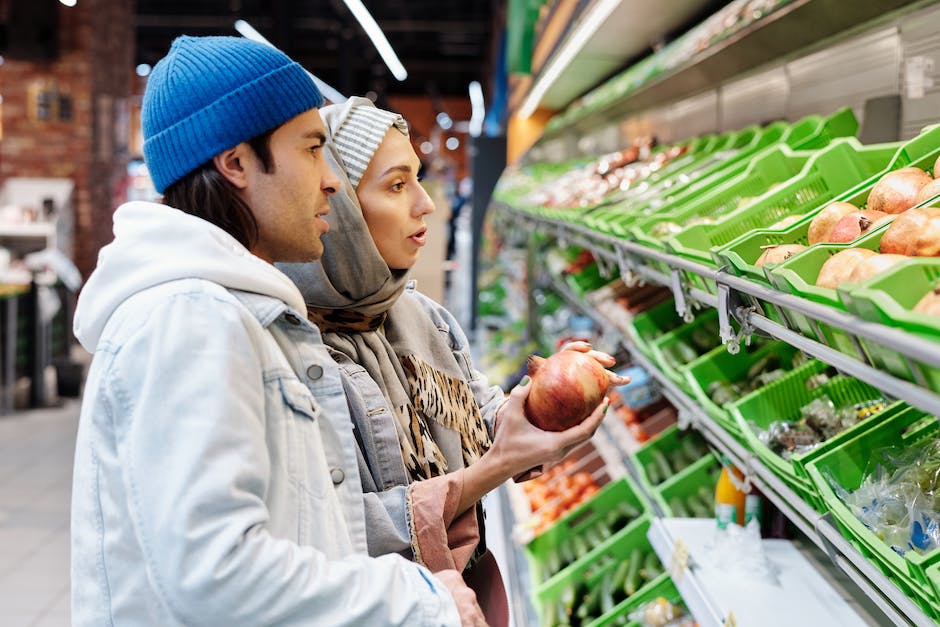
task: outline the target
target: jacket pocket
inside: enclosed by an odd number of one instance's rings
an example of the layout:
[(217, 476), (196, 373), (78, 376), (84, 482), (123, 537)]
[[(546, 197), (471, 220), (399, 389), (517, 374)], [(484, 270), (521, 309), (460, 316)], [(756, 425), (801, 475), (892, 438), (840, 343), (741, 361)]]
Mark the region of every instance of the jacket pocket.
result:
[(320, 417), (321, 409), (316, 400), (305, 385), (298, 380), (286, 378), (280, 378), (280, 386), (284, 402), (294, 411), (312, 420), (316, 420)]

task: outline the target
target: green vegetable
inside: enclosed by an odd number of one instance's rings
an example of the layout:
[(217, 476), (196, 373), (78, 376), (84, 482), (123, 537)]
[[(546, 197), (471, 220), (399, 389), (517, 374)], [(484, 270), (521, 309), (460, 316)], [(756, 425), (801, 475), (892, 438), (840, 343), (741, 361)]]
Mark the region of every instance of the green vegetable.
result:
[(677, 497), (674, 497), (668, 501), (668, 505), (674, 517), (684, 518), (685, 517), (690, 517), (689, 512), (681, 499)]
[(660, 561), (657, 555), (654, 551), (650, 551), (646, 556), (643, 562), (642, 571), (643, 576), (648, 582), (663, 572), (663, 569)]
[(657, 465), (661, 477), (663, 482), (674, 474), (670, 465), (664, 454), (659, 449), (654, 449), (652, 452), (652, 462)]
[(639, 548), (635, 548), (630, 553), (628, 571), (624, 582), (623, 589), (628, 597), (636, 592), (640, 585), (640, 569), (643, 558), (642, 552)]

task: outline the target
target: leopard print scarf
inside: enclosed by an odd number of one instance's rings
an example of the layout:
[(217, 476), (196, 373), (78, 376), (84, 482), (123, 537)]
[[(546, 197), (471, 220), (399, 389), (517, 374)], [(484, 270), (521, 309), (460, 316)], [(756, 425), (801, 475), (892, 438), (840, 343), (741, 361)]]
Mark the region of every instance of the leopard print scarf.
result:
[[(490, 439), (475, 398), (468, 384), (464, 380), (437, 369), (413, 354), (398, 355), (386, 336), (383, 326), (387, 318), (387, 311), (377, 315), (367, 315), (356, 311), (320, 308), (308, 306), (308, 318), (320, 328), (325, 342), (361, 364), (380, 385), (394, 410), (403, 462), (412, 480), (426, 479), (444, 474), (448, 471), (448, 461), (435, 440), (429, 425), (432, 421), (459, 434), (463, 465), (468, 465), (476, 461), (489, 448)], [(388, 344), (388, 351), (374, 350), (374, 354), (396, 355), (396, 377), (388, 377), (386, 368), (363, 357), (362, 346), (357, 351), (359, 357), (349, 354), (349, 339), (356, 336), (380, 340), (380, 344)], [(401, 389), (405, 395), (396, 394)]]

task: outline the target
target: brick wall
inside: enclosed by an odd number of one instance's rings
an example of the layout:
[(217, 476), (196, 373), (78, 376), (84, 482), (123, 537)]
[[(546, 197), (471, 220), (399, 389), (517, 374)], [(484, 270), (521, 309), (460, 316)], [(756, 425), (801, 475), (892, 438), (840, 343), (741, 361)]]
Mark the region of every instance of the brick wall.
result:
[[(3, 134), (0, 143), (0, 184), (10, 176), (71, 178), (76, 186), (73, 201), (74, 218), (73, 253), (75, 262), (85, 276), (94, 268), (98, 250), (111, 239), (111, 217), (116, 203), (123, 199), (122, 189), (128, 160), (126, 116), (129, 110), (133, 75), (134, 43), (133, 20), (134, 4), (133, 0), (82, 0), (73, 8), (58, 5), (58, 56), (52, 61), (8, 59), (0, 66), (0, 94), (3, 98), (2, 120)], [(71, 120), (37, 120), (30, 105), (37, 90), (49, 90), (52, 86), (71, 103)]]

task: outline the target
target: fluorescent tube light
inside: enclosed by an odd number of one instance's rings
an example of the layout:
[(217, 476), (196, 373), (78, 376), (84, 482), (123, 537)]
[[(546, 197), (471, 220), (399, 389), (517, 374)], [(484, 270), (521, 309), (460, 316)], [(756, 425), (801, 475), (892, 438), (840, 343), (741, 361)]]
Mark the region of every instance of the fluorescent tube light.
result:
[(596, 0), (587, 10), (573, 32), (566, 39), (561, 49), (550, 58), (547, 67), (543, 68), (518, 112), (518, 118), (525, 119), (532, 115), (548, 90), (587, 42), (596, 32), (600, 26), (620, 4), (622, 0)]
[(366, 32), (381, 57), (395, 78), (399, 81), (404, 81), (408, 76), (407, 72), (385, 36), (383, 32), (369, 12), (360, 0), (344, 0), (344, 2)]
[(481, 85), (478, 81), (472, 81), (469, 85), (469, 94), (472, 110), (468, 131), (471, 136), (476, 137), (481, 134), (485, 115), (485, 106), (483, 93)]
[[(320, 91), (330, 102), (337, 103), (345, 102), (347, 98), (334, 88), (326, 83), (310, 72), (305, 69)], [(246, 21), (240, 19), (235, 22), (234, 27), (236, 31), (246, 38), (274, 47), (274, 45), (263, 36)]]

